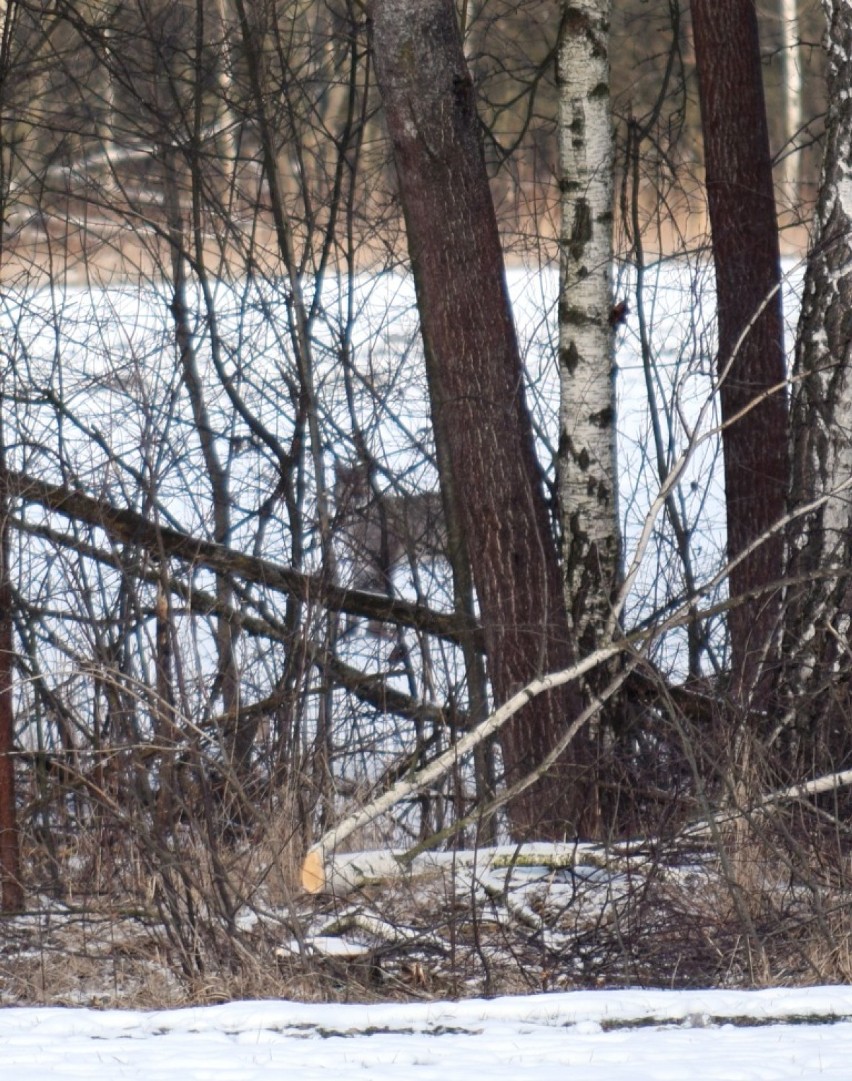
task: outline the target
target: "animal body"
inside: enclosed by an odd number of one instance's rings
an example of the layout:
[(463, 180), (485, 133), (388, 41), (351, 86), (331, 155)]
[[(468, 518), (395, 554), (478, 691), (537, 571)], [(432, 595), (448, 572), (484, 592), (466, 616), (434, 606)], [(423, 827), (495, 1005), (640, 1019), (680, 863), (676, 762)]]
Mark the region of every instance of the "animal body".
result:
[(447, 532), (440, 493), (435, 491), (415, 493), (379, 492), (371, 482), (369, 470), (365, 464), (335, 463), (335, 496), (336, 518), (352, 568), (351, 584), (354, 588), (385, 593), (389, 591), (395, 569), (406, 563), (413, 567), (426, 560), (447, 557)]

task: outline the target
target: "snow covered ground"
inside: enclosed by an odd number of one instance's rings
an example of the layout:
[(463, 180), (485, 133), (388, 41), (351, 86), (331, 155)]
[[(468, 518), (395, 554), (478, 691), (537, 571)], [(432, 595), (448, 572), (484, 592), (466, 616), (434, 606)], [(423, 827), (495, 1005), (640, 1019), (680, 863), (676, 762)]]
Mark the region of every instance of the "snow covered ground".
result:
[(0, 1009), (0, 1077), (5, 1081), (145, 1079), (149, 1081), (252, 1081), (294, 1077), (302, 1081), (332, 1078), (394, 1079), (520, 1081), (531, 1077), (539, 1081), (779, 1081), (802, 1077), (846, 1081), (852, 1076), (852, 988), (814, 988), (802, 990), (666, 992), (633, 990), (590, 992), (408, 1005), (308, 1005), (282, 1001), (244, 1002), (171, 1011), (149, 1012), (43, 1008)]

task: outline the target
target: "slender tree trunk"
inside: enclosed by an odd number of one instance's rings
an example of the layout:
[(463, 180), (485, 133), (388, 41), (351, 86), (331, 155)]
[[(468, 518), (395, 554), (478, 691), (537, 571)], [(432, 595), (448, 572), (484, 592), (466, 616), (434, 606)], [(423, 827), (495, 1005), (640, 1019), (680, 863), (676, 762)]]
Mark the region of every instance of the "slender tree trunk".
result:
[(791, 430), (792, 459), (791, 509), (796, 512), (816, 503), (812, 510), (793, 519), (789, 534), (788, 574), (793, 579), (786, 616), (786, 683), (793, 732), (791, 766), (795, 772), (839, 768), (848, 761), (852, 747), (849, 730), (849, 656), (852, 609), (849, 574), (852, 563), (852, 324), (852, 190), (848, 182), (852, 161), (852, 4), (846, 0), (825, 0), (828, 23), (826, 39), (828, 109), (823, 166), (812, 247), (807, 266), (794, 371)]
[[(4, 912), (16, 912), (24, 909), (24, 893), (21, 872), (20, 839), (17, 816), (14, 764), (14, 633), (11, 583), (9, 526), (10, 498), (4, 417), (5, 397), (0, 393), (0, 906)], [(10, 54), (15, 19), (5, 3), (0, 3), (0, 105), (7, 105), (5, 91), (11, 67)], [(10, 181), (3, 115), (6, 109), (0, 108), (0, 264), (5, 254), (5, 216), (10, 204), (9, 193)]]
[[(453, 484), (452, 459), (445, 432), (436, 433), (436, 457), (439, 469), (447, 529), (447, 552), (453, 578), (454, 611), (462, 616), (466, 625), (472, 628), (476, 622), (476, 600), (473, 568), (461, 513), (462, 497)], [(461, 647), (465, 669), (470, 725), (474, 726), (484, 721), (489, 713), (487, 672), (483, 656), (477, 647), (474, 634), (468, 631), (462, 636)], [(491, 802), (496, 790), (495, 750), (493, 742), (478, 744), (474, 751), (474, 774), (476, 798), (480, 806)], [(478, 822), (476, 842), (486, 844), (497, 842), (497, 822), (493, 816), (487, 820)]]
[[(716, 274), (719, 349), (718, 362), (723, 430), (729, 558), (735, 560), (783, 516), (788, 472), (786, 394), (779, 388), (785, 380), (779, 246), (756, 14), (754, 0), (693, 0), (692, 12), (705, 152), (706, 180)], [(782, 576), (783, 540), (778, 534), (739, 561), (730, 572), (729, 587), (732, 598), (754, 597), (733, 607), (729, 616), (732, 662), (732, 691), (742, 702), (758, 690), (758, 702), (770, 684), (760, 678), (780, 610), (778, 593), (760, 592)]]
[(785, 140), (783, 163), (783, 194), (787, 207), (795, 210), (798, 206), (801, 157), (801, 151), (797, 147), (803, 116), (803, 84), (799, 43), (800, 39), (798, 12), (798, 0), (780, 0), (780, 11), (782, 43), (781, 64), (785, 122), (784, 130)]
[(612, 246), (613, 138), (610, 112), (608, 47), (610, 0), (567, 1), (563, 11), (558, 70), (560, 113), (560, 182), (562, 206), (560, 328), (560, 390), (559, 495), (563, 536), (566, 604), (577, 655), (591, 653), (611, 635), (611, 598), (619, 576), (620, 550), (617, 510), (614, 379), (615, 372), (611, 282)]
[[(192, 333), (187, 294), (185, 236), (178, 167), (172, 150), (167, 148), (162, 151), (164, 193), (173, 280), (171, 308), (182, 373), (204, 462), (211, 495), (214, 543), (228, 545), (230, 537), (230, 497), (228, 471), (220, 459), (213, 427), (205, 399), (205, 393)], [(236, 714), (239, 706), (239, 675), (234, 655), (240, 630), (234, 619), (222, 616), (216, 619), (215, 639), (217, 654), (216, 687), (222, 698), (223, 712)], [(238, 772), (247, 765), (254, 732), (241, 733), (239, 724), (228, 752)], [(216, 581), (217, 599), (223, 611), (233, 610), (233, 589), (227, 576), (218, 575)]]
[[(437, 437), (446, 448), (459, 515), (470, 550), (485, 637), (490, 678), (496, 699), (502, 702), (534, 675), (565, 667), (571, 659), (558, 556), (551, 530), (523, 387), (522, 367), (506, 288), (495, 213), (488, 184), (472, 82), (464, 58), (453, 0), (374, 0), (369, 6), (373, 33), (374, 61), (395, 157), (420, 314), (433, 419)], [(585, 744), (577, 743), (573, 755), (509, 806), (515, 836), (567, 836), (597, 830), (596, 804), (589, 798), (592, 764), (580, 759)], [(504, 731), (501, 743), (507, 782), (512, 783), (536, 767), (580, 708), (579, 694), (572, 689), (533, 701)]]
[(8, 528), (9, 498), (3, 430), (0, 425), (0, 904), (4, 912), (22, 911), (24, 904), (24, 894), (21, 873), (20, 846), (17, 818), (14, 767), (14, 688), (13, 684), (14, 654), (12, 599), (9, 559), (9, 533)]

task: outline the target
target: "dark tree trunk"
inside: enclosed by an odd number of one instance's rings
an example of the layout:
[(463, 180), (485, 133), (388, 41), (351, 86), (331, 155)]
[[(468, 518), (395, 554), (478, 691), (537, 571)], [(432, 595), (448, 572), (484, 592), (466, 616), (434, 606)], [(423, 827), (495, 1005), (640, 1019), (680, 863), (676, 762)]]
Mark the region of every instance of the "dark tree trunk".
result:
[[(706, 179), (716, 274), (721, 394), (729, 558), (734, 560), (783, 517), (788, 471), (786, 393), (768, 391), (785, 380), (779, 246), (756, 14), (754, 0), (693, 0), (692, 14), (704, 138)], [(735, 565), (728, 578), (731, 598), (753, 597), (732, 607), (729, 618), (734, 692), (739, 699), (759, 689), (758, 702), (769, 683), (758, 678), (765, 665), (764, 656), (777, 625), (780, 607), (778, 594), (760, 591), (782, 577), (783, 539), (777, 534)]]
[(14, 652), (12, 597), (9, 562), (8, 503), (9, 497), (6, 470), (5, 453), (2, 443), (2, 428), (0, 428), (0, 903), (4, 912), (22, 911), (24, 904), (24, 894), (21, 876), (20, 846), (17, 822), (14, 769), (14, 713), (13, 690)]
[[(466, 65), (452, 0), (375, 0), (370, 4), (375, 66), (393, 146), (417, 292), (436, 438), (444, 449), (461, 525), (470, 553), (485, 636), (490, 680), (496, 700), (503, 701), (536, 675), (565, 668), (572, 659), (559, 565), (523, 390), (522, 367), (506, 287), (497, 224), (486, 173), (472, 81)], [(510, 804), (510, 818), (516, 836), (561, 836), (595, 832), (598, 827), (587, 742), (580, 735), (559, 766)], [(503, 731), (502, 750), (508, 784), (534, 770), (581, 708), (578, 692), (572, 688), (536, 699)]]

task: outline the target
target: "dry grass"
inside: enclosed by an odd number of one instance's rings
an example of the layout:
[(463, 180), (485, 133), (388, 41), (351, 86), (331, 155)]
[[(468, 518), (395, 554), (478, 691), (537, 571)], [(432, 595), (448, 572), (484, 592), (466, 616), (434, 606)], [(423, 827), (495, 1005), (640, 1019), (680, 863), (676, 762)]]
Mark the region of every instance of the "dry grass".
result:
[[(162, 1007), (245, 998), (285, 997), (309, 1001), (436, 998), (624, 985), (684, 987), (827, 983), (852, 980), (852, 902), (849, 855), (852, 845), (839, 805), (774, 805), (750, 816), (743, 814), (687, 845), (670, 814), (644, 824), (652, 837), (668, 822), (675, 835), (608, 869), (580, 873), (524, 869), (472, 873), (452, 865), (428, 878), (373, 885), (344, 898), (310, 897), (299, 890), (299, 871), (306, 835), (296, 795), (269, 797), (265, 808), (243, 796), (242, 805), (256, 807), (250, 818), (235, 825), (224, 803), (192, 802), (190, 787), (165, 833), (154, 809), (129, 801), (82, 802), (76, 809), (88, 825), (60, 827), (61, 792), (51, 794), (57, 820), (46, 834), (32, 814), (25, 839), (31, 912), (0, 921), (0, 1002)], [(772, 791), (774, 778), (755, 775), (734, 787), (739, 794)], [(375, 825), (356, 840), (359, 848), (381, 847), (387, 841)], [(708, 758), (724, 773), (722, 750)], [(719, 783), (716, 804), (731, 787)]]
[[(186, 849), (188, 881), (166, 875), (154, 882), (127, 868), (120, 881), (145, 885), (141, 895), (84, 894), (78, 877), (64, 900), (40, 898), (31, 914), (0, 924), (0, 1002), (84, 1004), (101, 1006), (164, 1007), (247, 998), (284, 997), (307, 1001), (419, 999), (625, 985), (686, 987), (832, 983), (852, 978), (852, 904), (834, 852), (800, 841), (790, 850), (791, 822), (764, 821), (760, 827), (725, 837), (726, 850), (673, 848), (637, 864), (635, 873), (573, 878), (524, 869), (473, 882), (450, 872), (421, 881), (372, 886), (344, 899), (310, 898), (296, 892), (293, 835), (282, 820), (271, 824), (255, 843), (236, 844), (223, 860), (231, 890), (243, 894), (235, 922), (223, 919), (209, 862), (200, 849)], [(349, 956), (328, 946), (329, 941), (360, 948)], [(163, 899), (165, 888), (179, 889), (180, 898)]]

